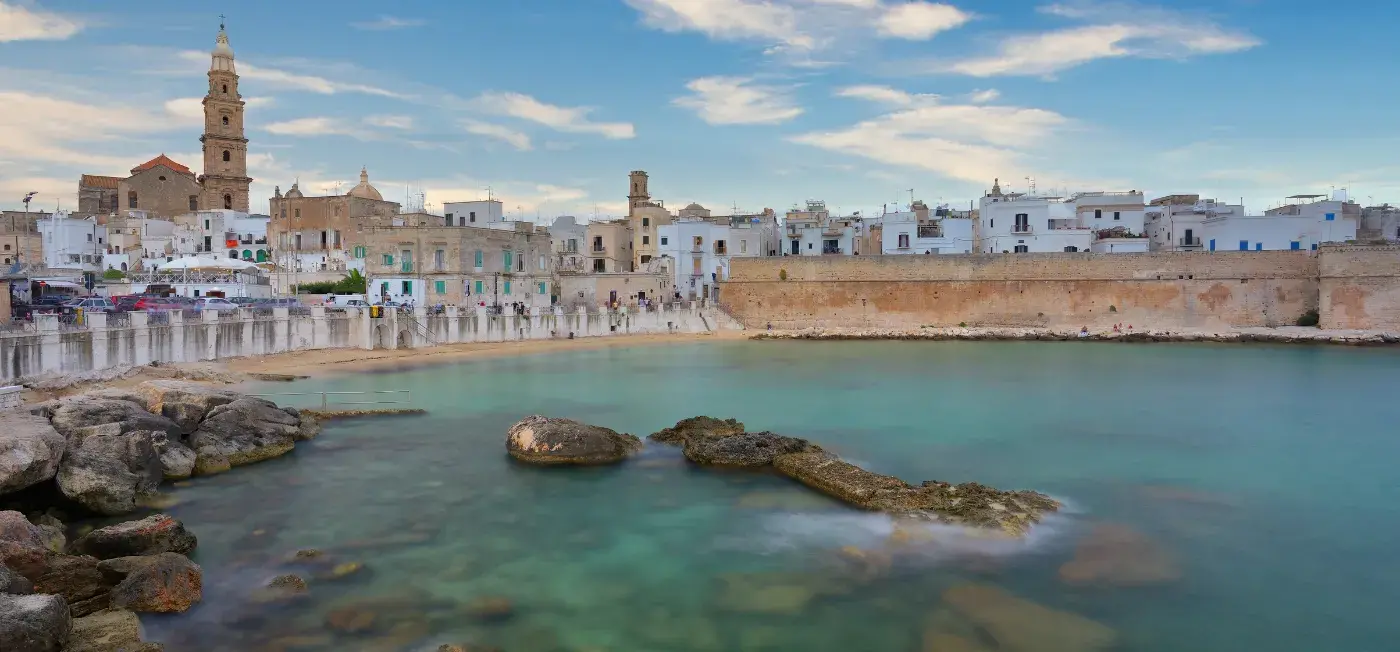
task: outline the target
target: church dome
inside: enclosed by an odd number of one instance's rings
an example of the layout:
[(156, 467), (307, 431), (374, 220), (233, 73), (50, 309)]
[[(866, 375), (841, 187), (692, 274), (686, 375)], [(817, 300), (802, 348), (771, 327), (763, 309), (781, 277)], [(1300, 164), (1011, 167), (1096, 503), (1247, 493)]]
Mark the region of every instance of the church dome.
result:
[(305, 195), (299, 190), (299, 184), (295, 182), (294, 183), (284, 196), (284, 197), (289, 198), (301, 198)]
[(216, 39), (216, 45), (212, 52), (211, 65), (210, 70), (217, 72), (235, 72), (234, 53), (229, 43), (228, 37), (221, 24), (221, 28)]
[(350, 190), (347, 194), (349, 196), (378, 201), (382, 201), (383, 197), (377, 189), (369, 183), (368, 175), (366, 169), (362, 167), (360, 175), (360, 183)]
[(683, 209), (689, 211), (696, 210), (701, 210), (701, 211), (705, 210), (704, 207), (697, 203), (692, 203), (687, 206)]

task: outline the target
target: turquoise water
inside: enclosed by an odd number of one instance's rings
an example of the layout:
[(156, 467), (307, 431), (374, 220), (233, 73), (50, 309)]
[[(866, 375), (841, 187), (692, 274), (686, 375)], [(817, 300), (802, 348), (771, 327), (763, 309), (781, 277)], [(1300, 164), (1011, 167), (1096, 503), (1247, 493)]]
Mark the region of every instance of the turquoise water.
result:
[[(338, 423), (288, 457), (176, 488), (173, 512), (199, 535), (206, 603), (186, 615), (147, 619), (148, 632), (173, 650), (433, 650), (442, 642), (490, 644), (508, 652), (674, 650), (923, 651), (925, 631), (947, 588), (970, 583), (995, 586), (1048, 608), (1092, 619), (1116, 631), (1116, 651), (1362, 651), (1395, 649), (1400, 576), (1393, 549), (1400, 540), (1400, 485), (1393, 468), (1400, 457), (1400, 350), (1295, 347), (1054, 343), (721, 342), (543, 354), (275, 385), (267, 391), (408, 389), (427, 416)], [(503, 451), (506, 428), (531, 412), (573, 418), (643, 435), (697, 413), (741, 419), (751, 428), (807, 437), (870, 469), (912, 480), (976, 481), (1003, 488), (1033, 488), (1061, 498), (1070, 507), (1018, 542), (977, 539), (944, 529), (899, 539), (885, 517), (846, 510), (777, 475), (694, 470), (672, 449), (651, 445), (637, 461), (605, 469), (535, 469), (512, 464)], [(1140, 586), (1066, 584), (1058, 573), (1096, 526), (1121, 525), (1140, 533), (1170, 572)], [(308, 598), (268, 604), (250, 598), (269, 577), (291, 570), (309, 578)], [(322, 548), (331, 562), (362, 562), (365, 569), (340, 579), (316, 579), (326, 569), (286, 562), (300, 548)], [(1017, 647), (1002, 625), (976, 631), (986, 650), (1061, 650), (1050, 641)], [(374, 614), (374, 622), (353, 634), (327, 627), (327, 613), (348, 608)], [(472, 604), (486, 598), (509, 601), (510, 611), (487, 619)], [(854, 565), (844, 545), (887, 563)]]

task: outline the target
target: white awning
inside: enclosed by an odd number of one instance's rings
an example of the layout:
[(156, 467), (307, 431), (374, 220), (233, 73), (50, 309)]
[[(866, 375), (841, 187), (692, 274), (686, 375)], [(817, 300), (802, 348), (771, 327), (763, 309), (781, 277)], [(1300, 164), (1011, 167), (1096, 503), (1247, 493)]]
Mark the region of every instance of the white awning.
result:
[(156, 268), (161, 271), (196, 270), (235, 270), (239, 271), (260, 269), (254, 263), (233, 258), (209, 258), (189, 257), (177, 259), (160, 265)]
[(38, 281), (39, 284), (47, 287), (64, 288), (79, 288), (84, 287), (79, 284), (72, 282), (60, 280), (49, 280), (45, 281)]

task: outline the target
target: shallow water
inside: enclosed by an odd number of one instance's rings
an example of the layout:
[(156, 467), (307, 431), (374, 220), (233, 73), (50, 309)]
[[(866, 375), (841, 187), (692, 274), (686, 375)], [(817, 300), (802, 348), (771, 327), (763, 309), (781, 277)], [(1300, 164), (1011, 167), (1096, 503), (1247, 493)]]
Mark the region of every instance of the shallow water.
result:
[[(1393, 350), (1250, 346), (1029, 343), (722, 342), (554, 353), (266, 386), (266, 391), (408, 389), (428, 416), (337, 423), (291, 455), (173, 490), (180, 503), (169, 510), (200, 536), (197, 560), (205, 569), (205, 603), (186, 615), (146, 619), (147, 633), (174, 650), (433, 650), (442, 642), (493, 644), (506, 652), (675, 650), (920, 651), (935, 632), (946, 589), (971, 583), (994, 586), (1051, 609), (1088, 618), (1113, 629), (1116, 651), (1394, 650), (1400, 575), (1392, 550), (1400, 535), (1397, 480), (1400, 353)], [(674, 449), (649, 445), (642, 457), (613, 469), (535, 469), (512, 464), (504, 452), (504, 432), (531, 412), (575, 418), (642, 435), (696, 414), (737, 417), (753, 429), (806, 437), (868, 468), (912, 480), (937, 479), (1045, 491), (1069, 506), (1022, 541), (990, 540), (949, 529), (895, 535), (887, 517), (847, 510), (780, 476), (690, 469)], [(986, 650), (1086, 650), (1055, 639), (1089, 627), (1067, 616), (1023, 611), (1009, 622), (990, 609), (956, 617)], [(1071, 585), (1059, 573), (1079, 545), (1106, 523), (1141, 534), (1116, 571)], [(307, 576), (311, 591), (304, 599), (267, 603), (253, 599), (262, 583), (285, 571)], [(325, 550), (325, 564), (289, 564), (288, 557), (302, 547)], [(504, 597), (511, 611), (486, 618), (472, 601)], [(364, 570), (336, 580), (318, 577), (343, 562), (363, 562)], [(1121, 576), (1152, 564), (1156, 570), (1133, 587)], [(365, 611), (353, 634), (327, 628)]]

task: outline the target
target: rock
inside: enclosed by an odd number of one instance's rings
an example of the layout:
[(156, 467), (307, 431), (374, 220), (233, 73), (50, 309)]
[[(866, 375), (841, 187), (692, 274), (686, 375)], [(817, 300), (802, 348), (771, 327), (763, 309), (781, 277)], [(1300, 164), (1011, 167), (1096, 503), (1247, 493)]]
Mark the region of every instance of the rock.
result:
[(299, 549), (294, 555), (295, 559), (314, 559), (324, 556), (324, 552), (318, 549)]
[(32, 581), (44, 572), (50, 552), (47, 547), (43, 530), (32, 523), (18, 511), (0, 511), (0, 563)]
[(788, 454), (822, 450), (804, 439), (781, 436), (768, 432), (754, 433), (741, 433), (719, 438), (707, 438), (694, 437), (686, 440), (683, 451), (687, 459), (700, 465), (738, 467), (758, 467), (770, 465), (777, 456)]
[(33, 593), (33, 585), (31, 581), (10, 568), (4, 564), (0, 564), (0, 594), (22, 595)]
[(155, 380), (143, 383), (135, 391), (145, 399), (146, 408), (153, 413), (161, 415), (175, 422), (179, 429), (178, 434), (193, 434), (202, 421), (216, 408), (233, 402), (241, 398), (238, 394), (195, 383), (170, 380)]
[(253, 597), (254, 601), (259, 603), (280, 602), (295, 599), (306, 595), (308, 589), (306, 581), (300, 576), (293, 574), (287, 574), (278, 576), (269, 581), (266, 586), (256, 592)]
[(649, 435), (648, 439), (661, 443), (674, 444), (683, 444), (693, 439), (704, 440), (717, 439), (744, 433), (744, 424), (734, 419), (721, 419), (705, 416), (698, 416), (681, 420), (675, 425)]
[(158, 652), (163, 649), (159, 644), (142, 642), (141, 637), (140, 622), (138, 616), (130, 611), (115, 609), (108, 609), (74, 620), (69, 643), (63, 652)]
[(46, 549), (51, 552), (61, 553), (67, 548), (67, 543), (64, 524), (56, 518), (43, 514), (31, 520), (39, 529)]
[(295, 436), (295, 441), (304, 441), (313, 439), (320, 433), (322, 426), (321, 422), (313, 415), (301, 412), (291, 407), (287, 407), (282, 409), (287, 412), (297, 419), (297, 432)]
[(1062, 565), (1059, 570), (1059, 577), (1064, 583), (1077, 585), (1090, 584), (1117, 586), (1136, 586), (1168, 582), (1179, 579), (1180, 573), (1171, 557), (1143, 534), (1125, 526), (1105, 524), (1097, 526), (1076, 548), (1074, 559)]
[(327, 572), (318, 575), (318, 579), (333, 580), (342, 579), (361, 572), (365, 569), (363, 562), (346, 562), (334, 566)]
[(118, 422), (74, 429), (68, 440), (68, 450), (61, 463), (56, 477), (59, 489), (67, 497), (100, 514), (115, 515), (129, 513), (135, 509), (137, 496), (154, 493), (163, 475), (161, 463), (151, 441), (151, 432), (141, 430), (125, 431), (126, 425)]
[(484, 621), (495, 622), (506, 620), (515, 615), (514, 605), (508, 598), (496, 596), (487, 596), (473, 599), (464, 607), (464, 611), (473, 618)]
[(293, 592), (300, 593), (307, 591), (307, 585), (304, 579), (294, 574), (288, 574), (275, 577), (269, 581), (267, 587), (282, 589)]
[(0, 595), (0, 650), (7, 652), (60, 652), (68, 642), (73, 623), (66, 603), (62, 597), (53, 595)]
[(106, 575), (124, 577), (111, 591), (111, 604), (115, 607), (138, 612), (151, 612), (168, 613), (185, 611), (202, 599), (202, 569), (183, 555), (172, 553), (162, 553), (144, 557), (127, 557), (99, 562), (99, 569)]
[(152, 436), (152, 443), (160, 459), (164, 480), (169, 481), (186, 479), (192, 476), (195, 467), (196, 457), (194, 451), (177, 439), (173, 439), (163, 432)]
[(171, 420), (148, 412), (143, 405), (131, 401), (110, 399), (91, 395), (80, 395), (60, 400), (52, 409), (51, 422), (53, 427), (71, 441), (74, 437), (92, 427), (110, 424), (119, 424), (121, 433), (142, 432), (164, 432), (176, 437), (180, 434), (178, 426)]
[(717, 596), (718, 606), (721, 610), (745, 613), (791, 615), (801, 614), (817, 597), (842, 594), (851, 588), (827, 576), (807, 573), (758, 572), (754, 573), (728, 573), (720, 576), (722, 587)]
[(46, 561), (42, 574), (34, 578), (35, 592), (60, 595), (65, 599), (72, 614), (77, 618), (108, 608), (110, 589), (118, 582), (101, 573), (96, 558), (78, 555), (51, 555)]
[(13, 410), (0, 413), (0, 495), (20, 490), (48, 480), (55, 476), (67, 445), (67, 439), (53, 428), (44, 417), (24, 412)]
[(240, 398), (213, 408), (190, 437), (189, 444), (196, 454), (195, 473), (199, 474), (258, 462), (277, 457), (291, 451), (299, 432), (298, 419), (270, 402), (255, 398)]
[(1014, 536), (1023, 534), (1046, 513), (1057, 510), (1060, 504), (1048, 497), (1033, 491), (1001, 491), (973, 482), (956, 485), (929, 480), (916, 487), (894, 477), (873, 473), (824, 452), (801, 452), (777, 456), (772, 465), (781, 472), (812, 488), (862, 509), (900, 514), (924, 515), (945, 523), (999, 529)]
[(544, 465), (588, 465), (616, 463), (640, 451), (643, 446), (639, 439), (629, 434), (620, 434), (608, 428), (584, 424), (573, 420), (532, 415), (509, 428), (506, 451), (514, 458), (522, 462)]
[(197, 545), (197, 538), (185, 528), (181, 522), (165, 514), (156, 514), (143, 519), (118, 524), (95, 530), (79, 538), (74, 544), (74, 551), (101, 559), (113, 559), (123, 557), (151, 555), (167, 552), (189, 555)]
[(1018, 597), (992, 586), (969, 584), (948, 589), (943, 596), (945, 604), (996, 643), (992, 649), (1010, 652), (1091, 652), (1113, 648), (1117, 641), (1117, 635), (1112, 629), (1095, 621), (1072, 613), (1054, 610)]
[(327, 627), (338, 632), (353, 634), (369, 631), (374, 625), (378, 615), (374, 611), (352, 606), (334, 609), (327, 613), (325, 620)]

